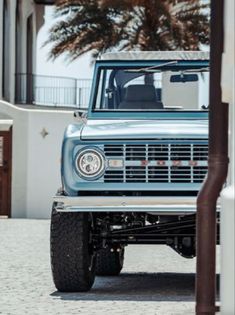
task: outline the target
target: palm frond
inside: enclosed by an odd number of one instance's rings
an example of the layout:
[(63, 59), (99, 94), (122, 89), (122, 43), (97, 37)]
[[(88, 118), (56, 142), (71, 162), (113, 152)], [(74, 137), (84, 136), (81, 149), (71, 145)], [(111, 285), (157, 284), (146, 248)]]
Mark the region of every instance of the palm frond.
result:
[(95, 56), (113, 49), (120, 50), (173, 50), (177, 49), (186, 50), (199, 50), (201, 44), (209, 44), (209, 0), (129, 0), (56, 0), (56, 16), (62, 19), (56, 22), (50, 30), (49, 37), (45, 44), (53, 44), (51, 49), (50, 58), (56, 58), (62, 54), (72, 60), (90, 51)]

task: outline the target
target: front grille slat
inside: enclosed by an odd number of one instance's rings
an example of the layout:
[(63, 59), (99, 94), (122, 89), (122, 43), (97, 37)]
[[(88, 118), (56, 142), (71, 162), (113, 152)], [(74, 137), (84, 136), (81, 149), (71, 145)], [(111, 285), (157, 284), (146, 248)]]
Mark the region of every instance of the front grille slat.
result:
[(148, 167), (148, 176), (149, 182), (168, 182), (168, 167), (150, 167), (152, 166)]
[(106, 170), (105, 174), (104, 175), (104, 182), (119, 182), (117, 183), (123, 182), (123, 170)]
[[(104, 145), (104, 152), (107, 159), (123, 159), (124, 165), (121, 170), (109, 169), (106, 170), (104, 176), (104, 182), (121, 183), (173, 183), (177, 184), (182, 183), (202, 183), (207, 173), (208, 144), (198, 143), (154, 143), (142, 144)], [(152, 165), (156, 162), (156, 166)]]
[(106, 145), (105, 144), (104, 149), (105, 156), (110, 157), (114, 156), (115, 157), (119, 156), (123, 156), (123, 145)]
[(127, 166), (126, 169), (126, 182), (145, 182), (146, 180), (146, 168), (141, 166)]

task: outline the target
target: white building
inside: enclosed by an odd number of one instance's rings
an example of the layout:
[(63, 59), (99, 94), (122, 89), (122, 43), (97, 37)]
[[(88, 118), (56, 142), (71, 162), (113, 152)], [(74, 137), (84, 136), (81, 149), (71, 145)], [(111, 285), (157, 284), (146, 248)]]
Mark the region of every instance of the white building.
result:
[[(38, 218), (46, 218), (50, 217), (52, 197), (60, 186), (60, 154), (62, 137), (65, 127), (73, 118), (73, 110), (54, 110), (50, 107), (37, 106), (34, 104), (53, 105), (64, 99), (63, 104), (82, 106), (88, 102), (88, 93), (90, 86), (90, 80), (82, 80), (82, 86), (78, 86), (77, 80), (63, 79), (59, 82), (55, 78), (36, 76), (37, 36), (44, 22), (44, 10), (46, 4), (53, 4), (54, 0), (0, 0), (0, 7), (0, 216)], [(51, 97), (51, 88), (42, 89), (42, 85), (51, 80), (57, 94)], [(199, 93), (197, 86), (194, 93)], [(46, 93), (46, 101), (43, 99)]]
[(60, 185), (60, 151), (62, 138), (65, 127), (73, 118), (73, 110), (43, 109), (33, 104), (33, 96), (34, 76), (36, 64), (36, 53), (35, 49), (38, 31), (44, 22), (44, 5), (54, 2), (49, 0), (0, 0), (0, 7), (0, 216), (39, 218), (49, 218), (50, 212), (52, 197)]

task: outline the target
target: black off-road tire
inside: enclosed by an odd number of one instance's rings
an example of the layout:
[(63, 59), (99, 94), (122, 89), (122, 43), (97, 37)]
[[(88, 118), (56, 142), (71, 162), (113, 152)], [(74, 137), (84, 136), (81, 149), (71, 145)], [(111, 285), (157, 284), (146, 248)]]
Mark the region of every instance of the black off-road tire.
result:
[(51, 218), (51, 264), (54, 283), (58, 291), (65, 292), (79, 292), (88, 291), (93, 285), (95, 277), (95, 257), (92, 253), (92, 250), (89, 242), (90, 238), (90, 227), (91, 225), (88, 213), (65, 213), (57, 212), (53, 206)]
[(124, 259), (124, 248), (121, 249), (120, 252), (115, 251), (113, 252), (110, 251), (110, 248), (106, 248), (99, 251), (98, 251), (96, 259), (96, 275), (101, 276), (118, 276), (120, 273), (123, 267)]

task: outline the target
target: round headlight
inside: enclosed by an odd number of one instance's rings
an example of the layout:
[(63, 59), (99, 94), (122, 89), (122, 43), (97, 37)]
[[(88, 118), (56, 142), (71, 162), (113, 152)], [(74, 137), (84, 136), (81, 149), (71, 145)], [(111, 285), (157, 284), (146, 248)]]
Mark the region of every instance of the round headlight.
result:
[(76, 164), (77, 170), (79, 174), (81, 177), (85, 177), (87, 179), (94, 179), (98, 177), (103, 171), (105, 166), (104, 159), (103, 155), (98, 151), (94, 149), (85, 149), (79, 153), (76, 160)]

